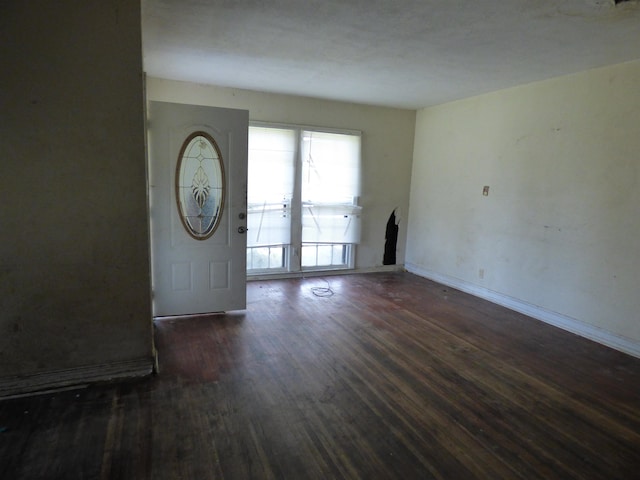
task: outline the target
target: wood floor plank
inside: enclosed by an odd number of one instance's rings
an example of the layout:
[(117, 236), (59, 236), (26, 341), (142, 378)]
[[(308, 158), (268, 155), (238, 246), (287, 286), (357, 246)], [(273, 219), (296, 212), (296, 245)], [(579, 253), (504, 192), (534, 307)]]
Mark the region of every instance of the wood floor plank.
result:
[[(160, 374), (142, 381), (97, 385), (82, 390), (0, 401), (0, 478), (23, 479), (442, 479), (640, 479), (640, 359), (633, 358), (501, 307), (405, 272), (249, 282), (247, 311), (205, 316), (164, 319), (156, 322), (156, 343), (160, 357)], [(327, 296), (315, 296), (313, 287), (331, 288)]]

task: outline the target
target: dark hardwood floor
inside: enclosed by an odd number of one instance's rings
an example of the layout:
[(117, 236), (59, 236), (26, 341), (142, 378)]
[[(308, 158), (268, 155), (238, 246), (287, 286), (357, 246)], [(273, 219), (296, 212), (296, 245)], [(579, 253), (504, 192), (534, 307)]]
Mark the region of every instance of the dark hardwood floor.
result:
[[(468, 295), (404, 272), (256, 282), (248, 284), (248, 308), (245, 312), (156, 321), (156, 340), (160, 358), (160, 374), (148, 379), (0, 402), (0, 479), (390, 479), (640, 479), (640, 359), (636, 359)], [(330, 286), (333, 293), (311, 289)]]

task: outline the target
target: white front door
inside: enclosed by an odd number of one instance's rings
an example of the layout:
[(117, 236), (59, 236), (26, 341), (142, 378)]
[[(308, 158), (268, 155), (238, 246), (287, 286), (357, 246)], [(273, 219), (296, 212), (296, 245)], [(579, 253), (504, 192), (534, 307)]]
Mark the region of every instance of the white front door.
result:
[[(153, 316), (183, 315), (246, 309), (246, 220), (248, 111), (151, 101), (149, 105), (148, 116), (149, 183), (152, 261)], [(200, 145), (205, 149), (195, 152)]]

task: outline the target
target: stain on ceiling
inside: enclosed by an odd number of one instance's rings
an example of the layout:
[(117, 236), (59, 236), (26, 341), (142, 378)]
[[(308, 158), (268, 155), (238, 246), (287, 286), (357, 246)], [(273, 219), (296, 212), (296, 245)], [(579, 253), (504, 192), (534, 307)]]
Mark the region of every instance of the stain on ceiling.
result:
[(145, 71), (151, 76), (228, 87), (411, 109), (434, 105), (514, 86), (598, 67), (640, 59), (640, 0), (617, 3), (613, 0), (386, 0), (142, 0), (143, 59)]

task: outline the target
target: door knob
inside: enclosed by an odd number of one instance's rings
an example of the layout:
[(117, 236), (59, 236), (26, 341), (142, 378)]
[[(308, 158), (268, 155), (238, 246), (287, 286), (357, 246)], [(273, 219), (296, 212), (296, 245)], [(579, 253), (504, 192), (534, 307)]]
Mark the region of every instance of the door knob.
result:
[(247, 231), (246, 227), (242, 226), (239, 226), (241, 227), (238, 227), (238, 233), (243, 234)]

